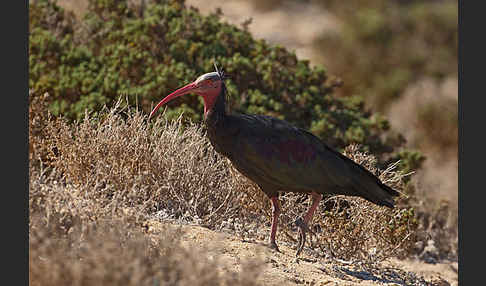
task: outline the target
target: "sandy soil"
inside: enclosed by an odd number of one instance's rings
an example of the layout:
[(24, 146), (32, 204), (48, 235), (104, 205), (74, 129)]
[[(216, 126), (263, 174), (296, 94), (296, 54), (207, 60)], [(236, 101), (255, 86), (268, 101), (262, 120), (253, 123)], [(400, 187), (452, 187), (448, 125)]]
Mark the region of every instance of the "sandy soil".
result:
[[(171, 227), (179, 228), (184, 232), (181, 242), (184, 247), (201, 250), (208, 255), (220, 261), (220, 271), (239, 271), (246, 260), (251, 260), (261, 263), (261, 273), (257, 280), (263, 285), (360, 285), (364, 286), (371, 285), (458, 285), (457, 262), (429, 264), (416, 260), (404, 260), (392, 259), (378, 265), (366, 266), (356, 262), (349, 262), (336, 259), (319, 258), (311, 254), (309, 249), (304, 249), (300, 257), (296, 260), (294, 246), (280, 243), (280, 253), (268, 248), (263, 241), (252, 241), (244, 240), (232, 234), (213, 231), (203, 227), (194, 225), (182, 225), (170, 224)], [(156, 238), (163, 228), (163, 223), (155, 220), (146, 222), (148, 234)]]

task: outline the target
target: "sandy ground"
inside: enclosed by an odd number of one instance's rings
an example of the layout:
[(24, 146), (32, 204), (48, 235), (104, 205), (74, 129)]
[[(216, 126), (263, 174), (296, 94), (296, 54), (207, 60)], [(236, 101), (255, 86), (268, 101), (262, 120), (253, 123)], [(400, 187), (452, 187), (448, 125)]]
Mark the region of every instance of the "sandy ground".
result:
[[(203, 227), (194, 225), (180, 225), (170, 224), (171, 227), (179, 228), (184, 232), (181, 242), (184, 247), (201, 250), (208, 255), (215, 257), (220, 261), (220, 271), (239, 271), (246, 260), (252, 260), (261, 262), (261, 273), (257, 280), (263, 285), (360, 285), (364, 286), (371, 285), (458, 285), (457, 262), (429, 264), (416, 260), (405, 260), (391, 259), (379, 265), (365, 267), (356, 262), (350, 262), (333, 259), (317, 258), (311, 254), (309, 249), (304, 249), (299, 259), (294, 258), (296, 252), (293, 245), (279, 244), (280, 253), (268, 248), (263, 241), (248, 241), (227, 233), (213, 231)], [(155, 237), (163, 230), (163, 223), (154, 220), (146, 222), (148, 235)]]

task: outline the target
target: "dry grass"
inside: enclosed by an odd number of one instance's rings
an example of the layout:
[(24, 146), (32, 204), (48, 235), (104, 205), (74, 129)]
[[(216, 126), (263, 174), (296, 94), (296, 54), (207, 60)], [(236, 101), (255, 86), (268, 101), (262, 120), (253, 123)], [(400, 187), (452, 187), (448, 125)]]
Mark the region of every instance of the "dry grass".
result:
[(152, 126), (147, 125), (145, 116), (137, 111), (129, 112), (118, 106), (98, 117), (87, 118), (82, 122), (71, 125), (61, 119), (50, 119), (42, 129), (40, 143), (35, 137), (31, 137), (31, 144), (34, 148), (30, 158), (45, 158), (46, 168), (61, 180), (71, 185), (85, 195), (86, 199), (99, 202), (100, 207), (110, 206), (135, 209), (141, 214), (150, 215), (162, 210), (167, 211), (177, 218), (204, 218), (205, 223), (215, 225), (231, 205), (229, 201), (233, 192), (228, 177), (228, 163), (214, 152), (201, 131), (199, 126), (192, 124), (184, 126), (181, 121), (170, 123), (159, 120)]
[[(106, 109), (96, 116), (87, 115), (83, 121), (72, 123), (48, 115), (41, 97), (31, 96), (29, 137), (30, 149), (30, 270), (32, 283), (56, 285), (61, 284), (85, 285), (104, 278), (103, 283), (141, 285), (174, 279), (174, 284), (185, 285), (191, 270), (209, 275), (200, 281), (220, 281), (215, 284), (224, 284), (228, 281), (237, 281), (239, 285), (252, 285), (254, 279), (244, 282), (242, 277), (257, 277), (243, 273), (219, 276), (189, 258), (188, 265), (177, 266), (178, 255), (201, 258), (202, 254), (189, 255), (177, 247), (177, 235), (170, 234), (154, 244), (141, 234), (144, 222), (150, 219), (197, 223), (216, 230), (225, 230), (244, 237), (263, 240), (268, 238), (270, 218), (270, 202), (255, 185), (232, 168), (230, 162), (215, 152), (207, 139), (201, 126), (180, 121), (166, 122), (161, 115), (155, 122), (147, 123), (147, 116), (139, 111), (122, 107), (121, 102), (112, 109)], [(416, 238), (417, 223), (413, 211), (403, 203), (393, 210), (376, 206), (359, 198), (334, 197), (323, 200), (313, 219), (312, 228), (317, 235), (312, 238), (306, 253), (372, 262), (378, 262), (391, 256), (405, 256), (410, 254)], [(283, 213), (280, 221), (279, 242), (295, 244), (295, 219), (305, 212), (311, 201), (306, 195), (281, 194)], [(373, 156), (359, 152), (356, 146), (350, 146), (346, 154), (372, 171), (391, 186), (401, 190), (403, 174), (395, 171), (393, 166), (383, 171), (376, 168)], [(161, 267), (169, 267), (175, 277), (169, 278), (158, 272)], [(169, 255), (163, 252), (175, 247), (174, 252)], [(248, 271), (257, 272), (249, 263)]]
[[(29, 241), (29, 285), (255, 285), (260, 271), (259, 261), (247, 261), (239, 273), (221, 272), (218, 259), (203, 252), (183, 248), (179, 242), (181, 234), (167, 229), (154, 242), (143, 231), (142, 222), (163, 207), (180, 216), (196, 214), (200, 211), (199, 204), (204, 203), (210, 206), (209, 198), (215, 199), (210, 203), (223, 204), (213, 197), (201, 198), (204, 188), (198, 190), (194, 184), (206, 183), (207, 178), (203, 175), (178, 182), (175, 178), (185, 169), (198, 168), (193, 162), (180, 167), (181, 160), (168, 160), (182, 156), (186, 150), (182, 147), (178, 154), (173, 147), (164, 154), (164, 146), (176, 146), (181, 142), (162, 141), (169, 138), (184, 141), (183, 137), (173, 135), (181, 133), (181, 123), (172, 125), (160, 134), (151, 134), (163, 139), (148, 143), (143, 131), (144, 123), (140, 114), (123, 118), (126, 114), (116, 108), (105, 114), (105, 118), (92, 118), (81, 123), (70, 125), (61, 119), (52, 118), (46, 113), (41, 98), (31, 97), (34, 101), (30, 105), (30, 138)], [(172, 184), (178, 188), (190, 188), (196, 191), (185, 194), (174, 194)], [(200, 135), (195, 125), (185, 130), (186, 134)], [(165, 132), (173, 132), (172, 136), (164, 136)], [(158, 161), (161, 156), (167, 156), (163, 162)], [(158, 152), (154, 159), (151, 151)], [(215, 169), (222, 167), (215, 163)], [(193, 200), (190, 205), (186, 199)], [(154, 150), (155, 145), (161, 146)]]
[[(188, 249), (180, 245), (181, 233), (173, 229), (164, 229), (161, 235), (154, 240), (127, 221), (122, 219), (116, 220), (99, 220), (92, 222), (70, 213), (71, 221), (67, 222), (65, 218), (66, 213), (51, 213), (49, 223), (45, 222), (45, 217), (40, 213), (32, 216), (29, 230), (29, 285), (217, 285), (257, 285), (260, 265), (258, 261), (243, 261), (242, 271), (238, 273), (220, 271), (221, 264), (217, 257), (211, 256), (200, 250)], [(57, 190), (63, 193), (67, 190)]]

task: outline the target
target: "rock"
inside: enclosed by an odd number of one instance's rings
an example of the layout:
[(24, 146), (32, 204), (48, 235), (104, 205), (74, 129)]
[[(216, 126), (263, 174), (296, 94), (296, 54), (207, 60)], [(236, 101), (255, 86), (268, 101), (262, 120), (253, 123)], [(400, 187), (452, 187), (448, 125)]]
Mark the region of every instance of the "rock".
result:
[(434, 279), (430, 282), (432, 286), (450, 286), (451, 284), (445, 280), (440, 277)]
[(423, 251), (420, 255), (419, 258), (425, 261), (425, 262), (434, 264), (438, 262), (439, 258), (439, 254), (438, 250), (435, 246), (435, 242), (432, 240), (428, 240), (427, 242), (427, 246), (425, 247)]

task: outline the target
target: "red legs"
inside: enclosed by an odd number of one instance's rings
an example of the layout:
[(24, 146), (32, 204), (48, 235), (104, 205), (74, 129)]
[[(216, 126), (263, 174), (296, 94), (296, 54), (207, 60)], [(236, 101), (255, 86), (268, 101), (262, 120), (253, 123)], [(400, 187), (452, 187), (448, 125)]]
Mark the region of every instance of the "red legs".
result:
[(296, 255), (298, 257), (303, 248), (305, 243), (306, 237), (306, 232), (309, 231), (311, 232), (309, 228), (308, 229), (308, 224), (311, 220), (315, 211), (317, 208), (321, 199), (322, 199), (322, 195), (314, 192), (311, 193), (313, 201), (313, 202), (308, 211), (304, 217), (304, 218), (302, 222), (302, 218), (298, 218), (296, 222), (297, 227), (299, 227), (299, 246)]
[(278, 220), (281, 210), (280, 205), (278, 199), (276, 196), (271, 198), (272, 206), (272, 215), (273, 215), (272, 219), (271, 230), (270, 243), (270, 247), (274, 249), (279, 252), (280, 252), (276, 243), (275, 240), (277, 230)]
[(314, 213), (318, 206), (321, 199), (322, 199), (322, 195), (314, 192), (311, 193), (313, 201), (313, 202), (304, 218), (304, 223), (307, 225), (310, 221), (312, 218)]

